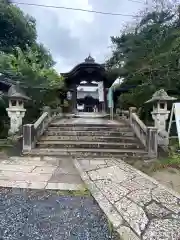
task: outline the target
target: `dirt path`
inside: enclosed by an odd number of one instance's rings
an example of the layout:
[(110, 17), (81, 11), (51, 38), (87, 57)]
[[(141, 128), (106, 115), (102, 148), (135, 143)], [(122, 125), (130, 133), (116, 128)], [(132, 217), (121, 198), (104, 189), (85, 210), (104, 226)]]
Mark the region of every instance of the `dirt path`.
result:
[(180, 193), (180, 170), (179, 170), (172, 168), (166, 168), (168, 169), (163, 169), (159, 171), (154, 172), (150, 174), (151, 176), (164, 185)]

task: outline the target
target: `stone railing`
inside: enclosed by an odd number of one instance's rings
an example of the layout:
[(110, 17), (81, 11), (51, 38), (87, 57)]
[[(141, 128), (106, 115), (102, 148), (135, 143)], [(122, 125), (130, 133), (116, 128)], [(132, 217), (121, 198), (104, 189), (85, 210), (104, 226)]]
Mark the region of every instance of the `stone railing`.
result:
[(61, 116), (59, 109), (55, 110), (51, 110), (49, 107), (45, 107), (43, 111), (44, 111), (38, 120), (33, 124), (27, 124), (23, 126), (23, 152), (28, 152), (32, 150), (35, 147), (36, 143), (41, 135), (43, 135), (43, 134), (47, 128), (50, 122), (56, 118), (57, 116)]
[(129, 122), (138, 139), (139, 139), (146, 149), (150, 158), (155, 158), (157, 157), (158, 139), (157, 128), (153, 127), (149, 127), (144, 124), (140, 119), (136, 113), (136, 109), (134, 108), (130, 108), (129, 111)]

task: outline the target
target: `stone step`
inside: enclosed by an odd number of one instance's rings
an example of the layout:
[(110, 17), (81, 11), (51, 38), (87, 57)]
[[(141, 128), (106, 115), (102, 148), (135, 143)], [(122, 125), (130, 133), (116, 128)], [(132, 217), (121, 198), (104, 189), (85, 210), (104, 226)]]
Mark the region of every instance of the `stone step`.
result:
[(37, 143), (37, 147), (44, 148), (63, 148), (67, 149), (76, 148), (86, 148), (91, 149), (95, 148), (99, 149), (140, 149), (144, 148), (139, 144), (135, 143), (126, 143), (110, 142), (97, 142), (79, 141), (77, 138), (77, 141), (41, 141)]
[(123, 122), (111, 123), (94, 123), (96, 122), (90, 123), (78, 123), (78, 122), (73, 124), (73, 123), (66, 122), (64, 123), (59, 122), (58, 124), (58, 122), (50, 123), (51, 124), (48, 126), (52, 127), (76, 127), (74, 126), (79, 127), (99, 127), (103, 128), (110, 127), (115, 127), (128, 126), (128, 124), (126, 122), (122, 121)]
[(85, 118), (85, 119), (87, 118), (88, 120), (92, 118), (93, 119), (101, 119), (108, 118), (108, 119), (110, 118), (109, 114), (106, 113), (102, 114), (104, 113), (100, 113), (86, 112), (87, 113), (83, 112), (78, 112), (80, 113), (76, 113), (74, 116), (74, 118), (81, 118), (81, 119)]
[(56, 123), (52, 123), (48, 126), (53, 127), (57, 127), (66, 128), (64, 127), (70, 128), (74, 127), (83, 128), (100, 128), (98, 127), (103, 128), (119, 128), (129, 126), (127, 123), (123, 122), (124, 123), (112, 124), (93, 124), (95, 123), (91, 124), (82, 124), (84, 123), (78, 124), (72, 124), (66, 123), (68, 124), (62, 123), (64, 124), (60, 123), (62, 124), (58, 123), (60, 124)]
[(101, 129), (98, 131), (92, 131), (94, 132), (88, 131), (57, 131), (53, 131), (47, 130), (44, 134), (44, 135), (49, 136), (103, 136), (117, 136), (115, 137), (124, 136), (133, 137), (134, 135), (134, 134), (131, 129), (127, 129), (125, 132), (124, 128), (121, 132), (119, 131), (102, 131)]
[[(78, 136), (78, 140), (81, 141), (90, 141), (107, 142), (118, 142), (127, 143), (125, 142), (132, 143), (139, 143), (138, 139), (135, 137), (121, 136), (117, 137), (109, 136)], [(41, 139), (41, 141), (75, 141), (77, 140), (77, 136), (42, 136)]]
[(84, 127), (73, 126), (71, 127), (67, 126), (63, 126), (55, 127), (49, 126), (48, 129), (50, 131), (124, 131), (122, 130), (126, 131), (130, 130), (132, 131), (130, 127), (126, 125), (120, 127), (118, 126), (114, 127), (116, 126), (110, 127), (111, 126), (103, 127), (99, 126), (98, 128), (98, 126)]
[(36, 148), (28, 152), (24, 152), (24, 154), (32, 156), (53, 156), (64, 157), (68, 156), (77, 157), (82, 157), (87, 158), (85, 157), (92, 158), (106, 157), (110, 158), (113, 157), (121, 159), (132, 158), (136, 159), (143, 158), (147, 158), (147, 154), (144, 150), (140, 149), (87, 149), (77, 148), (73, 148), (66, 150), (67, 149), (62, 149), (50, 148), (52, 149), (46, 148)]

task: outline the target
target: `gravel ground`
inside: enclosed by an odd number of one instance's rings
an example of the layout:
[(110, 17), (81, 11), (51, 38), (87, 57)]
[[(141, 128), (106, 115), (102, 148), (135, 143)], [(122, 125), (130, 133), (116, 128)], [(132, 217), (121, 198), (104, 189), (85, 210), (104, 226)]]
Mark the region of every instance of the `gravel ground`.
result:
[(115, 240), (119, 238), (114, 233), (111, 235), (108, 229), (108, 224), (106, 218), (92, 197), (61, 196), (58, 196), (58, 193), (54, 191), (45, 191), (14, 189), (0, 188), (0, 240), (78, 240), (104, 240), (111, 239)]

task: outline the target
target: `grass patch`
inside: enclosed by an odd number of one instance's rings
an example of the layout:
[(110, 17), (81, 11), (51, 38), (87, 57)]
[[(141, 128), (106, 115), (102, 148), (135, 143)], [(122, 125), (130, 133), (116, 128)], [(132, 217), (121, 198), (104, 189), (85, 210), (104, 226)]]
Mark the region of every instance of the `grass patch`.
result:
[(58, 190), (57, 193), (59, 196), (89, 196), (90, 198), (91, 194), (90, 192), (86, 187), (80, 190)]
[(111, 238), (112, 236), (114, 231), (113, 224), (109, 221), (111, 220), (107, 219), (108, 224), (108, 228)]
[(120, 238), (120, 237), (116, 230), (113, 226), (113, 225), (109, 219), (107, 219), (108, 231), (109, 231), (110, 239), (118, 240), (122, 240), (122, 238)]
[(149, 175), (151, 175), (151, 173), (165, 169), (171, 168), (171, 170), (169, 170), (174, 172), (172, 173), (176, 173), (177, 172), (172, 170), (174, 169), (172, 168), (180, 170), (180, 154), (173, 154), (169, 156), (170, 157), (155, 160), (153, 161), (145, 162), (140, 160), (138, 161), (128, 161), (128, 163), (137, 169)]
[(166, 157), (157, 159), (153, 161), (147, 161), (145, 162), (141, 160), (133, 161), (127, 161), (128, 163), (137, 169), (149, 175), (151, 175), (151, 173), (165, 169), (169, 169), (167, 170), (172, 172), (170, 173), (176, 173), (175, 169), (180, 170), (180, 152), (178, 152), (179, 147), (179, 143), (177, 139), (170, 139), (169, 150), (168, 156)]

